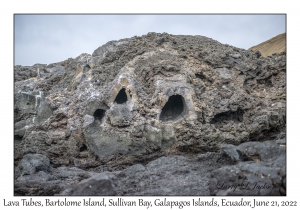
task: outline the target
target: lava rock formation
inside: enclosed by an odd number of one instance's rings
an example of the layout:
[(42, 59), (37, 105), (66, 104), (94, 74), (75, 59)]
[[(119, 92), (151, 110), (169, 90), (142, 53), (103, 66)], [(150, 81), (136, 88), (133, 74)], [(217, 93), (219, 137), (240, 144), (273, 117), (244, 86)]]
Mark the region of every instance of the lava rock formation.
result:
[[(84, 53), (75, 58), (52, 64), (36, 64), (32, 66), (15, 66), (14, 101), (14, 124), (15, 195), (221, 195), (285, 195), (286, 169), (285, 139), (286, 123), (286, 57), (284, 52), (263, 58), (259, 51), (250, 51), (223, 44), (206, 37), (148, 33), (147, 35), (116, 41), (111, 41), (95, 50), (92, 55)], [(242, 181), (253, 187), (255, 183), (270, 185), (273, 189), (260, 189), (232, 188)], [(96, 187), (92, 189), (84, 188), (87, 184)], [(221, 187), (220, 183), (227, 183), (227, 187)]]

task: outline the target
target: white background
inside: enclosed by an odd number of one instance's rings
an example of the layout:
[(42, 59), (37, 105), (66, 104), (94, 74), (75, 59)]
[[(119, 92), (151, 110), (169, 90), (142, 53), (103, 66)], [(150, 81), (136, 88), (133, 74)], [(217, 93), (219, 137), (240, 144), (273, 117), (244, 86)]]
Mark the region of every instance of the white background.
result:
[[(145, 1), (87, 1), (64, 1), (60, 0), (44, 1), (20, 0), (18, 1), (2, 1), (0, 7), (1, 41), (1, 72), (3, 76), (0, 83), (1, 97), (1, 151), (0, 161), (1, 165), (0, 189), (0, 206), (3, 206), (3, 199), (10, 200), (20, 200), (24, 197), (14, 197), (13, 192), (13, 90), (13, 14), (16, 13), (286, 13), (287, 15), (287, 161), (287, 197), (255, 197), (255, 199), (264, 200), (285, 200), (287, 201), (298, 200), (299, 207), (299, 192), (300, 188), (299, 181), (299, 162), (300, 158), (299, 143), (299, 95), (300, 89), (298, 60), (299, 38), (299, 11), (297, 11), (298, 6), (295, 1), (272, 0), (268, 1), (255, 0), (249, 1), (212, 1), (191, 1), (187, 0), (183, 1), (163, 1), (159, 0)], [(191, 200), (191, 197), (173, 197), (172, 200)], [(34, 199), (44, 201), (45, 197), (34, 197)], [(230, 197), (231, 200), (239, 200), (239, 197)], [(21, 209), (31, 209), (34, 207), (21, 207)], [(64, 207), (64, 209), (72, 209), (75, 207)], [(75, 200), (77, 197), (69, 197), (69, 199)], [(144, 209), (140, 207), (126, 209)], [(252, 200), (251, 196), (244, 199)], [(155, 196), (148, 199), (154, 200)], [(203, 199), (210, 199), (208, 196)], [(95, 210), (101, 207), (94, 207)], [(126, 197), (127, 201), (131, 197)], [(137, 200), (138, 197), (131, 198)], [(171, 209), (168, 207), (161, 209)], [(194, 207), (195, 210), (200, 207)]]

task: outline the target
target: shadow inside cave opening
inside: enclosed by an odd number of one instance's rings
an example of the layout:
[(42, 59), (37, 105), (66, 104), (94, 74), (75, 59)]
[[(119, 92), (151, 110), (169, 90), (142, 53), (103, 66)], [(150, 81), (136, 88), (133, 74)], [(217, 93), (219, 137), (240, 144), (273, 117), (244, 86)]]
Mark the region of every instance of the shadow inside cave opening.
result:
[(127, 100), (127, 95), (125, 91), (125, 88), (122, 88), (119, 92), (117, 96), (116, 97), (115, 101), (114, 102), (118, 104), (122, 104), (126, 102)]
[(184, 98), (180, 95), (174, 95), (170, 96), (167, 102), (163, 108), (160, 115), (159, 119), (163, 122), (167, 122), (174, 121), (178, 120), (178, 119), (183, 117), (186, 113), (186, 107)]
[(97, 109), (94, 113), (94, 116), (95, 120), (99, 120), (100, 121), (104, 118), (106, 110), (101, 109)]

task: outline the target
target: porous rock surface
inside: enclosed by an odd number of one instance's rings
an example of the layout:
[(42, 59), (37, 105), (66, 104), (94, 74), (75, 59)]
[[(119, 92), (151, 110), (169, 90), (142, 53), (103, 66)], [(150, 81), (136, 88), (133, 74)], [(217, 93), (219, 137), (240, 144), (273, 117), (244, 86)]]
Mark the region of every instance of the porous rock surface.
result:
[[(265, 58), (257, 51), (249, 51), (222, 44), (207, 37), (148, 33), (147, 35), (109, 42), (95, 50), (92, 55), (84, 53), (77, 57), (49, 65), (37, 64), (31, 67), (15, 66), (15, 101), (14, 110), (15, 132), (14, 147), (15, 169), (15, 195), (89, 195), (93, 194), (126, 195), (272, 195), (285, 194), (285, 163), (286, 63), (285, 54), (277, 54)], [(265, 183), (276, 187), (263, 191), (259, 190), (229, 189), (218, 187), (221, 181), (233, 185), (243, 180), (248, 183), (263, 182), (261, 177), (267, 177)], [(98, 189), (80, 191), (81, 186), (98, 181), (103, 184), (95, 183)], [(27, 166), (36, 155), (37, 160), (31, 168)], [(48, 169), (39, 170), (42, 164)]]

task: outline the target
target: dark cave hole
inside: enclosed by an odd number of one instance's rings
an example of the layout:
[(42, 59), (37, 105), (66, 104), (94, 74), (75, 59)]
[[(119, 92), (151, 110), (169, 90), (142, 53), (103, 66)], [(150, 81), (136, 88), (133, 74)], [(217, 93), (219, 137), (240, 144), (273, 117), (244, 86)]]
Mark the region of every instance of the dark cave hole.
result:
[(126, 102), (127, 100), (127, 95), (125, 91), (125, 88), (122, 88), (119, 92), (117, 96), (116, 97), (115, 102), (118, 104), (122, 104)]
[(229, 86), (230, 82), (223, 82), (222, 87), (223, 88), (225, 88)]
[(80, 152), (87, 151), (87, 147), (84, 143), (80, 148)]
[(14, 143), (17, 144), (21, 143), (23, 136), (18, 135), (14, 135)]
[(273, 85), (271, 76), (270, 78), (259, 80), (257, 80), (258, 85), (259, 84), (262, 84), (266, 86), (267, 87), (272, 87)]
[(102, 120), (104, 116), (106, 111), (102, 109), (98, 109), (94, 112), (94, 116), (95, 120), (100, 120), (101, 121)]
[(227, 123), (226, 121), (242, 122), (243, 120), (244, 111), (241, 109), (237, 109), (237, 111), (229, 111), (217, 114), (211, 121), (210, 123), (213, 124), (220, 124)]
[(249, 140), (252, 141), (260, 141), (260, 142), (274, 139), (275, 138), (283, 131), (285, 132), (284, 127), (280, 127), (276, 128), (273, 127), (269, 129), (265, 129), (259, 132), (251, 133), (249, 137)]
[(201, 73), (197, 73), (195, 74), (196, 78), (204, 80), (207, 78)]
[(168, 101), (163, 108), (161, 113), (160, 115), (160, 119), (162, 122), (173, 121), (177, 119), (178, 117), (183, 116), (183, 115), (185, 112), (185, 103), (184, 98), (180, 95), (171, 95), (173, 96), (169, 97)]

